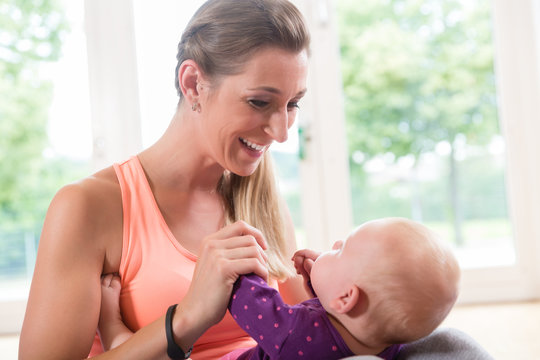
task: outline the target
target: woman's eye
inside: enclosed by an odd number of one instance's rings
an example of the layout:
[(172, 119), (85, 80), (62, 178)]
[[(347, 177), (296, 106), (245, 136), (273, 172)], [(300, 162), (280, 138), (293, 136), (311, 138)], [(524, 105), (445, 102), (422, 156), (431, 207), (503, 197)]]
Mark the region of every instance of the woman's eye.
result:
[(291, 102), (288, 104), (288, 108), (291, 109), (299, 109), (299, 103), (297, 102)]
[(268, 102), (261, 100), (248, 100), (249, 104), (257, 108), (263, 108), (268, 105)]

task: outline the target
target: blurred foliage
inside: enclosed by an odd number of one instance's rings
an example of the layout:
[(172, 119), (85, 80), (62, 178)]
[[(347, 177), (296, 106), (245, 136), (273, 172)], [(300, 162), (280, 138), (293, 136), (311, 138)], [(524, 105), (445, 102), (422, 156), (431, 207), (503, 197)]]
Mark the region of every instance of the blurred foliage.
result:
[[(456, 241), (460, 242), (461, 219), (500, 217), (506, 216), (506, 206), (504, 194), (504, 168), (500, 166), (488, 167), (491, 162), (485, 159), (458, 160), (456, 153), (471, 146), (485, 147), (499, 131), (497, 115), (490, 6), (490, 1), (471, 2), (463, 0), (365, 0), (360, 3), (354, 0), (338, 0), (338, 6), (342, 67), (355, 222), (359, 223), (374, 217), (394, 215), (433, 220), (453, 221)], [(451, 150), (446, 161), (446, 170), (440, 172), (440, 178), (413, 184), (402, 179), (388, 180), (378, 184), (372, 184), (364, 166), (371, 159), (384, 156), (395, 164), (403, 157), (413, 158), (413, 170), (417, 166), (423, 154), (434, 152), (438, 144), (445, 142)], [(415, 205), (422, 212), (414, 211)]]
[(44, 80), (43, 71), (43, 64), (56, 61), (61, 55), (61, 46), (63, 38), (69, 28), (60, 2), (55, 0), (0, 0), (0, 215), (0, 273), (11, 273), (21, 271), (21, 267), (25, 260), (25, 247), (33, 247), (39, 235), (47, 207), (54, 194), (62, 184), (73, 180), (75, 174), (80, 174), (81, 166), (64, 159), (44, 156), (50, 146), (47, 133), (49, 107), (52, 99), (53, 85), (49, 80)]
[(302, 227), (303, 222), (301, 214), (300, 183), (299, 154), (295, 153), (282, 152), (278, 151), (271, 151), (274, 161), (276, 169), (276, 174), (279, 180), (280, 191), (286, 202), (292, 218), (295, 227)]
[(3, 229), (35, 228), (36, 220), (43, 217), (43, 197), (51, 192), (48, 188), (46, 161), (43, 157), (43, 153), (48, 144), (47, 132), (48, 110), (52, 95), (52, 84), (48, 81), (40, 80), (40, 63), (57, 60), (60, 55), (61, 35), (66, 29), (66, 24), (58, 3), (53, 0), (32, 1), (18, 0), (0, 0), (0, 97), (2, 101), (0, 105), (0, 213)]
[[(463, 215), (466, 220), (479, 219), (502, 219), (508, 217), (505, 194), (504, 169), (501, 164), (497, 164), (491, 156), (483, 155), (469, 158), (460, 162), (461, 176), (459, 185), (464, 204), (463, 209)], [(388, 216), (398, 216), (411, 217), (411, 200), (415, 185), (406, 179), (392, 179), (383, 182), (367, 181), (367, 174), (358, 169), (359, 164), (353, 164), (352, 172), (356, 170), (357, 175), (354, 179), (352, 191), (353, 201), (353, 212), (355, 216), (355, 223), (360, 223), (369, 219)], [(423, 180), (419, 185), (418, 191), (423, 211), (423, 220), (430, 222), (444, 221), (448, 220), (447, 208), (444, 204), (448, 201), (448, 191), (445, 179), (448, 171), (442, 171), (440, 177)]]
[[(0, 0), (0, 62), (2, 66), (2, 79), (7, 80), (24, 77), (28, 78), (29, 72), (35, 69), (36, 65), (43, 61), (55, 61), (60, 56), (62, 36), (68, 28), (59, 1), (53, 0)], [(34, 82), (34, 86), (38, 86), (38, 82)]]
[(363, 152), (367, 159), (381, 153), (392, 152), (397, 158), (409, 154), (418, 155), (432, 150), (439, 141), (453, 142), (458, 134), (464, 135), (470, 144), (486, 144), (498, 130), (491, 36), (491, 26), (488, 1), (483, 0), (484, 6), (459, 0), (365, 0), (360, 4), (353, 0), (340, 0), (339, 16), (343, 79), (350, 150)]

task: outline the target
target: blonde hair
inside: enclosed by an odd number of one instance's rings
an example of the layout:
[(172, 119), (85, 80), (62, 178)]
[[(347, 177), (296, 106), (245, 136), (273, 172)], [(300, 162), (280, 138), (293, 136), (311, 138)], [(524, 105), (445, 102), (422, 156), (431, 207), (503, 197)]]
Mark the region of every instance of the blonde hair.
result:
[(428, 335), (444, 320), (455, 302), (458, 294), (459, 267), (450, 249), (437, 238), (436, 234), (420, 224), (404, 219), (391, 219), (395, 222), (392, 229), (395, 237), (385, 251), (387, 259), (380, 262), (380, 267), (375, 270), (379, 276), (373, 278), (368, 291), (371, 295), (372, 307), (371, 313), (373, 326), (372, 338), (390, 344), (411, 342)]
[(244, 221), (260, 230), (264, 235), (268, 245), (267, 251), (270, 275), (277, 279), (283, 279), (293, 275), (292, 268), (289, 260), (286, 256), (285, 231), (283, 216), (282, 202), (280, 202), (274, 175), (272, 158), (269, 153), (265, 153), (263, 158), (253, 175), (243, 177), (229, 172), (225, 173), (220, 182), (219, 190), (224, 200), (227, 224), (240, 220)]
[(255, 51), (272, 46), (298, 53), (303, 50), (309, 51), (310, 36), (303, 17), (299, 10), (287, 0), (209, 0), (203, 4), (191, 19), (183, 33), (178, 45), (177, 64), (175, 75), (175, 84), (178, 95), (182, 100), (182, 93), (179, 86), (178, 71), (182, 62), (188, 59), (194, 60), (208, 78), (216, 80), (221, 76), (238, 74)]
[[(179, 85), (178, 72), (180, 65), (189, 58), (197, 63), (206, 77), (215, 83), (219, 81), (221, 77), (240, 73), (253, 54), (263, 48), (274, 47), (297, 53), (305, 50), (309, 52), (310, 35), (302, 15), (298, 9), (287, 0), (209, 0), (200, 7), (188, 24), (178, 45), (177, 58), (178, 62), (175, 73), (175, 84), (181, 103), (183, 99)], [(265, 154), (256, 171), (251, 176), (241, 177), (226, 171), (217, 187), (224, 199), (227, 223), (242, 220), (262, 231), (268, 244), (269, 271), (271, 276), (280, 280), (293, 274), (290, 262), (286, 257), (284, 214), (276, 186), (272, 160), (269, 154)]]

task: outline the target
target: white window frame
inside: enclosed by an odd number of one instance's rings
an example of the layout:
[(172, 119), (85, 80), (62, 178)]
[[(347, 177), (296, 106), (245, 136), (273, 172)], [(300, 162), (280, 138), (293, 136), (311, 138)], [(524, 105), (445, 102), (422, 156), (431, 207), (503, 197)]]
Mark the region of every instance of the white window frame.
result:
[(133, 0), (85, 0), (85, 28), (87, 43), (88, 65), (91, 115), (93, 142), (93, 168), (99, 170), (115, 162), (121, 161), (141, 150), (142, 144), (137, 59), (135, 40), (135, 33), (133, 7)]
[(294, 2), (304, 14), (311, 32), (311, 53), (308, 80), (308, 92), (303, 100), (299, 125), (303, 130), (307, 140), (305, 144), (305, 157), (300, 164), (302, 220), (307, 246), (320, 251), (329, 249), (335, 241), (344, 239), (351, 230), (353, 225), (345, 124), (345, 120), (340, 66), (339, 45), (336, 25), (333, 14), (333, 4), (331, 0), (298, 0)]
[(540, 247), (538, 243), (540, 231), (536, 223), (540, 213), (540, 161), (540, 148), (536, 135), (540, 130), (540, 99), (539, 46), (540, 42), (538, 24), (540, 17), (539, 0), (526, 0), (515, 2), (510, 2), (503, 0), (493, 0), (493, 21), (495, 48), (495, 60), (499, 109), (502, 132), (506, 142), (507, 166), (507, 194), (510, 206), (510, 215), (514, 231), (514, 242), (516, 250), (516, 265), (509, 267), (465, 271), (463, 277), (463, 301), (505, 301), (534, 299), (540, 297)]

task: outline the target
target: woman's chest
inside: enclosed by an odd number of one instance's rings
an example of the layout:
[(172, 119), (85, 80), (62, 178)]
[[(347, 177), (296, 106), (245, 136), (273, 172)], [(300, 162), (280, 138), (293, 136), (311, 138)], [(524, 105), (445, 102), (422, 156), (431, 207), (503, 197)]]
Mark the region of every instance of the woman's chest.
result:
[(199, 247), (204, 238), (213, 234), (224, 226), (224, 210), (222, 204), (214, 199), (211, 201), (203, 201), (203, 199), (198, 199), (203, 203), (197, 204), (195, 199), (188, 201), (180, 201), (172, 205), (168, 205), (163, 201), (159, 206), (161, 215), (172, 235), (181, 246), (193, 254), (197, 255), (199, 251)]
[(132, 330), (136, 330), (152, 322), (164, 314), (169, 306), (180, 302), (189, 289), (196, 262), (196, 259), (188, 254), (182, 254), (181, 250), (171, 244), (170, 248), (153, 251), (146, 251), (142, 253), (136, 250), (129, 252), (128, 257), (129, 264), (122, 263), (120, 270), (122, 285), (120, 300), (123, 319)]

